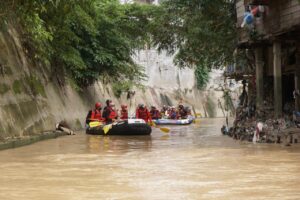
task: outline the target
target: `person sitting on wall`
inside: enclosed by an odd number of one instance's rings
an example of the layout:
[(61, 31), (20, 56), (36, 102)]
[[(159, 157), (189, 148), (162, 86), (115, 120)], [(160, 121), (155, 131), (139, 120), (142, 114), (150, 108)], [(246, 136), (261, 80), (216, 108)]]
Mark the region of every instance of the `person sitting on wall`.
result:
[(117, 120), (118, 117), (117, 112), (115, 109), (115, 104), (110, 100), (106, 100), (106, 106), (103, 111), (102, 117), (103, 117), (106, 124), (110, 124)]
[(137, 109), (136, 112), (136, 118), (139, 119), (143, 119), (146, 123), (150, 122), (151, 124), (152, 120), (150, 113), (147, 108), (146, 108), (144, 104), (139, 104)]
[(127, 105), (121, 105), (120, 118), (120, 119), (124, 120), (128, 119), (128, 112)]
[(150, 114), (152, 119), (160, 119), (161, 118), (160, 111), (158, 109), (157, 110), (155, 106), (151, 106)]
[(86, 124), (89, 124), (90, 122), (97, 121), (103, 121), (103, 119), (101, 113), (102, 106), (100, 102), (97, 102), (95, 105), (95, 109), (90, 110), (87, 115), (86, 118)]

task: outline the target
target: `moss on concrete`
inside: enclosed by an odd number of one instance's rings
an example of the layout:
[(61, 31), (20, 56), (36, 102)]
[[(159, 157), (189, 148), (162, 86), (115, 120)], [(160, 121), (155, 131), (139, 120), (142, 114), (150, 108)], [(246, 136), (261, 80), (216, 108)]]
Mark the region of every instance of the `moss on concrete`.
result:
[(82, 126), (80, 121), (77, 117), (75, 124), (76, 127), (74, 128), (77, 130), (82, 129)]
[(12, 87), (13, 87), (13, 90), (15, 94), (22, 94), (20, 93), (24, 92), (25, 89), (24, 86), (20, 80), (15, 80)]
[(12, 71), (11, 67), (10, 67), (6, 65), (4, 66), (3, 67), (4, 76), (5, 75), (9, 76), (13, 75), (13, 71)]
[(10, 89), (9, 85), (2, 83), (0, 85), (0, 94), (2, 95), (8, 92)]
[[(43, 121), (39, 121), (37, 120), (41, 117), (40, 116), (39, 110), (43, 111), (46, 107), (46, 104), (39, 103), (39, 105), (38, 106), (36, 101), (24, 101), (26, 102), (21, 102), (18, 104), (11, 104), (3, 106), (1, 108), (4, 113), (4, 116), (10, 116), (10, 118), (16, 122), (17, 122), (17, 126), (10, 127), (9, 125), (5, 124), (5, 129), (6, 135), (7, 133), (9, 137), (14, 135), (14, 133), (20, 133), (19, 127), (27, 127), (28, 130), (26, 132), (31, 135), (31, 134), (43, 131)], [(27, 126), (31, 124), (32, 122), (32, 126)], [(35, 120), (37, 121), (39, 122), (35, 122)], [(33, 127), (35, 128), (30, 128)]]
[(40, 95), (44, 97), (46, 97), (46, 95), (44, 87), (40, 79), (37, 77), (33, 75), (29, 76), (25, 76), (25, 80), (26, 84), (30, 87), (31, 91), (32, 92), (34, 96)]
[(217, 112), (216, 114), (216, 107), (217, 107), (211, 97), (208, 97), (206, 102), (206, 106), (205, 104), (207, 111), (207, 112), (209, 116), (210, 117), (212, 118), (216, 116)]

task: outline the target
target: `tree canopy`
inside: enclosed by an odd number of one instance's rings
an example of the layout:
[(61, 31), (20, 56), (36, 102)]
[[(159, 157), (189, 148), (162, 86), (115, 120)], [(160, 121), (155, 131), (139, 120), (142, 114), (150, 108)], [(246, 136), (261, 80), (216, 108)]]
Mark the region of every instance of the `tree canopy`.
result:
[(0, 0), (1, 4), (0, 12), (2, 23), (6, 20), (17, 19), (23, 30), (24, 45), (32, 57), (38, 62), (50, 65), (54, 72), (61, 72), (56, 74), (68, 75), (78, 86), (87, 86), (95, 82), (101, 76), (109, 75), (114, 80), (129, 80), (133, 82), (137, 82), (145, 77), (142, 68), (133, 62), (132, 57), (135, 51), (148, 43), (161, 50), (166, 50), (170, 53), (176, 53), (175, 62), (180, 67), (196, 67), (195, 73), (200, 88), (208, 81), (208, 72), (210, 68), (221, 66), (232, 61), (232, 53), (235, 46), (234, 7), (233, 1), (229, 0), (164, 0), (160, 6), (145, 4), (122, 4), (117, 0), (16, 0), (12, 1)]
[(151, 28), (153, 31), (153, 42), (160, 50), (164, 49), (171, 53), (176, 53), (175, 62), (178, 65), (184, 67), (197, 67), (195, 71), (198, 82), (198, 86), (201, 88), (207, 82), (208, 70), (214, 67), (220, 67), (230, 63), (232, 63), (233, 55), (232, 55), (236, 45), (235, 10), (234, 0), (164, 0), (161, 6), (160, 14), (154, 19)]
[(12, 2), (3, 2), (6, 9), (11, 11), (2, 10), (2, 14), (7, 16), (9, 20), (16, 16), (8, 17), (13, 9), (24, 31), (23, 36), (23, 41), (27, 49), (31, 55), (38, 62), (51, 65), (54, 71), (67, 74), (80, 86), (88, 86), (98, 79), (100, 75), (109, 75), (112, 79), (137, 81), (144, 77), (143, 70), (137, 65), (133, 61), (131, 56), (138, 47), (146, 40), (147, 34), (144, 27), (150, 17), (154, 6), (134, 4), (132, 5), (122, 5), (116, 0), (30, 0), (26, 1), (16, 0)]

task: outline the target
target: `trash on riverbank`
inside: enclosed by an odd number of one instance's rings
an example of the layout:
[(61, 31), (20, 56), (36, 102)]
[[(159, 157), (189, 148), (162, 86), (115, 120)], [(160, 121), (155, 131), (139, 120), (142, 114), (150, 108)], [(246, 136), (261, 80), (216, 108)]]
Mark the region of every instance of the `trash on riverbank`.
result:
[(237, 108), (236, 118), (233, 123), (233, 126), (231, 127), (224, 125), (221, 129), (222, 134), (227, 135), (237, 140), (246, 141), (256, 143), (282, 143), (288, 146), (293, 143), (298, 143), (300, 135), (300, 129), (297, 125), (297, 120), (295, 116), (285, 115), (284, 117), (277, 119), (272, 118), (273, 114), (272, 112), (260, 112), (255, 116), (249, 116), (248, 109), (246, 108)]
[(56, 124), (56, 130), (64, 132), (68, 134), (69, 135), (75, 135), (74, 131), (70, 129), (69, 125), (64, 121), (62, 121)]

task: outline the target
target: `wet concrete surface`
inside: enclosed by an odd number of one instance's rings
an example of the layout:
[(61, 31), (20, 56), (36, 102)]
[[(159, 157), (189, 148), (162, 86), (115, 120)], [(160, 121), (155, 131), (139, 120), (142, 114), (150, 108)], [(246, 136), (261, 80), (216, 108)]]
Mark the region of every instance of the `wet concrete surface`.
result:
[(162, 133), (158, 129), (154, 130), (151, 136), (132, 137), (118, 136), (90, 136), (80, 133), (75, 136), (69, 136), (37, 143), (33, 145), (9, 150), (0, 151), (0, 200), (86, 200), (115, 199), (143, 200), (162, 199), (251, 199), (255, 200), (266, 199), (300, 199), (300, 146), (284, 147), (280, 145), (242, 143), (220, 134), (220, 128), (224, 119), (206, 119), (190, 126), (176, 127), (169, 126), (172, 131), (168, 134)]

